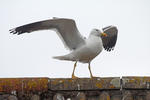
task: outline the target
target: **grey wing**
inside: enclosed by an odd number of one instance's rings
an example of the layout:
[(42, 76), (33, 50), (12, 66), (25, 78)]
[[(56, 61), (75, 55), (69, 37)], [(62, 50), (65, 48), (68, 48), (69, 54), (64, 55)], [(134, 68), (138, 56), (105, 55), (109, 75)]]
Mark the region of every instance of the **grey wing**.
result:
[(34, 31), (50, 29), (55, 29), (58, 34), (62, 40), (65, 45), (71, 50), (73, 50), (79, 47), (85, 43), (85, 41), (81, 34), (79, 32), (76, 25), (75, 21), (71, 19), (59, 18), (55, 18), (53, 19), (42, 21), (37, 22), (21, 26), (10, 30), (10, 33), (17, 34), (19, 35), (25, 33), (29, 33)]
[(105, 34), (106, 32), (107, 36), (106, 37), (102, 36), (103, 46), (105, 50), (109, 51), (113, 50), (117, 40), (117, 36), (118, 32), (117, 28), (114, 26), (109, 26), (107, 27), (106, 27), (102, 29)]

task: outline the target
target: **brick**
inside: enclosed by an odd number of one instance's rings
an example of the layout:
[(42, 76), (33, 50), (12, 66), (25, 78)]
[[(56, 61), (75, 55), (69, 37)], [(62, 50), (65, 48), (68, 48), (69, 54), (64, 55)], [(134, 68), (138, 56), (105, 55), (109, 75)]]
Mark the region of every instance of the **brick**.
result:
[(64, 96), (62, 94), (58, 93), (54, 95), (53, 100), (65, 100)]
[(121, 100), (134, 100), (132, 95), (130, 91), (125, 91), (123, 94), (123, 99)]
[(87, 100), (86, 97), (86, 96), (83, 92), (79, 92), (75, 98), (75, 100)]
[(102, 92), (100, 95), (98, 100), (110, 100), (110, 97), (108, 93), (106, 92)]

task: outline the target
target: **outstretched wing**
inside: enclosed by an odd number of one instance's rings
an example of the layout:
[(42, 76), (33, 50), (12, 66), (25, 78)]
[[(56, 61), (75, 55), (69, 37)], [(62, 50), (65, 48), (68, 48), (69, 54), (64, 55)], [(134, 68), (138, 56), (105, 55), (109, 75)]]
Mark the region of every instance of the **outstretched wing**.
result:
[(43, 30), (54, 29), (58, 34), (62, 40), (65, 45), (66, 46), (71, 50), (73, 50), (79, 47), (85, 43), (85, 41), (83, 37), (82, 37), (77, 28), (75, 21), (71, 19), (59, 18), (55, 18), (53, 19), (42, 21), (37, 22), (21, 26), (10, 30), (10, 33), (17, 34), (19, 35), (25, 33), (29, 33), (34, 31)]
[(105, 34), (106, 32), (107, 36), (106, 37), (102, 36), (103, 46), (105, 50), (109, 51), (113, 50), (117, 40), (117, 36), (118, 32), (117, 28), (114, 26), (109, 26), (107, 27), (106, 27), (102, 29)]

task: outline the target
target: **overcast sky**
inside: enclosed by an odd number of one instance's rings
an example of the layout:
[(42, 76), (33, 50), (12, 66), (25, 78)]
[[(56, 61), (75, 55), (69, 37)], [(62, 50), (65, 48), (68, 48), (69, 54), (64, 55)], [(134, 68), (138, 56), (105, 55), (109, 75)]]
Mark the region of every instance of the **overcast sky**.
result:
[[(62, 55), (69, 53), (69, 51), (65, 49), (62, 42), (55, 32), (47, 30), (43, 31), (34, 32), (29, 34), (15, 35), (9, 34), (9, 29), (17, 27), (21, 25), (43, 20), (50, 19), (53, 17), (70, 18), (75, 20), (79, 30), (83, 36), (88, 37), (89, 33), (93, 28), (97, 28), (101, 29), (106, 26), (111, 25), (116, 25), (119, 31), (118, 38), (114, 51), (110, 52), (102, 51), (101, 54), (94, 59), (91, 64), (91, 69), (94, 76), (101, 77), (109, 77), (136, 76), (150, 76), (150, 0), (0, 0), (0, 77), (48, 77), (52, 78), (57, 77), (63, 77), (67, 78), (71, 77), (74, 62), (65, 61), (61, 61), (52, 59), (53, 56), (57, 56)], [(78, 77), (89, 77), (90, 75), (88, 69), (87, 64), (78, 63), (75, 73)]]

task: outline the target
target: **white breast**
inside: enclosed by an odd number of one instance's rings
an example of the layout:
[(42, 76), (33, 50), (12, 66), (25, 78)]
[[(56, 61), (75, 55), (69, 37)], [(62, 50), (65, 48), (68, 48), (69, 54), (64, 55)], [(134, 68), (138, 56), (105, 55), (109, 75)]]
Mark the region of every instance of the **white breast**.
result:
[(93, 54), (97, 55), (96, 56), (102, 51), (103, 47), (102, 41), (100, 37), (94, 36), (92, 36), (88, 38), (87, 41), (87, 46)]
[(73, 53), (74, 56), (75, 54), (74, 58), (78, 61), (85, 63), (87, 63), (91, 61), (93, 59), (101, 52), (103, 48), (102, 47), (102, 41), (100, 37), (94, 36), (90, 36), (86, 41), (86, 45), (85, 45), (82, 47), (78, 49), (71, 53)]

